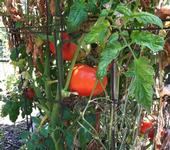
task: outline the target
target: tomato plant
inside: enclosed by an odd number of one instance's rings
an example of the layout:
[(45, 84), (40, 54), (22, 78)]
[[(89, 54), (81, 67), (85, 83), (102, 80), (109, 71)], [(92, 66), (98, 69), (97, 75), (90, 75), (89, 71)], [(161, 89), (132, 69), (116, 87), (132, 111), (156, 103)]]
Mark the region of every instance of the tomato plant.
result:
[[(163, 73), (169, 59), (168, 55), (163, 49), (168, 49), (168, 42), (164, 45), (165, 34), (161, 34), (161, 30), (165, 25), (159, 17), (161, 12), (156, 17), (153, 13), (157, 5), (155, 1), (127, 1), (91, 0), (57, 1), (51, 0), (47, 2), (41, 0), (36, 3), (26, 3), (27, 7), (19, 7), (23, 3), (19, 1), (14, 2), (10, 1), (0, 3), (4, 15), (3, 22), (9, 33), (8, 41), (9, 41), (11, 53), (10, 58), (12, 63), (19, 71), (17, 86), (9, 94), (6, 100), (3, 111), (4, 116), (10, 115), (11, 120), (15, 122), (20, 111), (23, 117), (30, 115), (34, 106), (39, 108), (43, 117), (39, 119), (35, 132), (27, 138), (26, 148), (34, 149), (30, 146), (35, 144), (37, 149), (68, 149), (102, 149), (106, 150), (111, 149), (135, 149), (136, 145), (140, 146), (139, 143), (144, 143), (142, 137), (147, 137), (150, 141), (156, 145), (155, 138), (158, 127), (164, 127), (168, 126), (167, 120), (168, 117), (164, 110), (168, 108), (168, 104), (159, 93), (158, 89), (162, 89), (164, 83)], [(141, 116), (148, 113), (155, 113), (158, 119), (155, 121), (144, 120), (140, 121)], [(18, 13), (12, 14), (14, 9)], [(56, 56), (56, 49), (60, 51)], [(95, 115), (99, 111), (100, 115)], [(40, 142), (41, 146), (36, 144)], [(16, 88), (18, 92), (14, 92)], [(8, 108), (12, 107), (12, 111)], [(27, 140), (31, 137), (30, 141)]]
[[(94, 92), (93, 95), (96, 96), (102, 93), (106, 87), (107, 85), (107, 77), (103, 77), (105, 78), (101, 81), (101, 84), (100, 81), (97, 81), (96, 72), (97, 72), (97, 68), (93, 68), (88, 66), (89, 65), (87, 65), (79, 64), (75, 65), (73, 69), (72, 76), (71, 78), (69, 87), (71, 91), (77, 92), (80, 96), (90, 96), (94, 88)], [(96, 88), (95, 87), (95, 83), (97, 83)]]

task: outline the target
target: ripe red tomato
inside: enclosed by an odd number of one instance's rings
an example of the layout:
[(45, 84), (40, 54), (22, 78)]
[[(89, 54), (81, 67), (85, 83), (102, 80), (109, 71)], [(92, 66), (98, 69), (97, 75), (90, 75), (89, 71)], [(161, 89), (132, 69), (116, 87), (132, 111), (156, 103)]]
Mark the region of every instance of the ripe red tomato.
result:
[(75, 52), (77, 49), (77, 45), (73, 43), (64, 43), (62, 48), (62, 52), (63, 60), (72, 60), (73, 57)]
[[(142, 134), (146, 134), (148, 131), (148, 138), (150, 141), (154, 141), (153, 140), (155, 136), (155, 132), (154, 123), (152, 121), (148, 120), (146, 121), (142, 121), (140, 128), (140, 133)], [(161, 137), (164, 137), (165, 133), (165, 129), (161, 131)]]
[[(77, 49), (77, 45), (75, 43), (69, 42), (65, 42), (62, 47), (62, 52), (63, 60), (68, 60), (68, 61), (72, 60), (73, 57), (75, 52)], [(49, 44), (50, 48), (50, 52), (54, 55), (56, 55), (55, 48), (55, 46), (53, 42), (50, 42)], [(69, 35), (68, 34), (64, 32), (63, 34), (62, 32), (61, 38), (64, 40), (69, 40), (71, 39)]]
[[(68, 60), (68, 61), (72, 60), (73, 57), (75, 52), (77, 49), (77, 45), (73, 43), (64, 43), (62, 47), (62, 52), (63, 60)], [(50, 42), (50, 52), (54, 55), (56, 55), (54, 43)]]
[[(69, 84), (70, 91), (76, 92), (81, 96), (90, 96), (91, 93), (94, 87), (96, 80), (97, 80), (96, 75), (97, 68), (94, 68), (87, 65), (81, 64), (77, 64), (73, 69), (72, 76), (70, 82), (70, 86)], [(96, 96), (102, 93), (103, 91), (102, 85), (99, 81), (94, 92), (93, 96)], [(107, 82), (108, 82), (107, 77), (104, 77), (102, 81), (104, 88), (106, 88)]]
[(26, 88), (24, 92), (25, 97), (29, 100), (33, 100), (34, 96), (35, 98), (35, 93), (33, 89), (31, 88)]
[(54, 55), (56, 55), (55, 52), (56, 54), (55, 50), (55, 46), (53, 42), (49, 42), (50, 52)]
[(156, 147), (158, 150), (161, 149), (162, 145), (160, 144), (156, 144)]
[(151, 128), (148, 134), (148, 137), (150, 141), (153, 141), (155, 134), (155, 129), (153, 128)]
[(153, 128), (153, 123), (150, 121), (142, 121), (140, 128), (140, 132), (141, 134), (145, 134), (148, 130)]

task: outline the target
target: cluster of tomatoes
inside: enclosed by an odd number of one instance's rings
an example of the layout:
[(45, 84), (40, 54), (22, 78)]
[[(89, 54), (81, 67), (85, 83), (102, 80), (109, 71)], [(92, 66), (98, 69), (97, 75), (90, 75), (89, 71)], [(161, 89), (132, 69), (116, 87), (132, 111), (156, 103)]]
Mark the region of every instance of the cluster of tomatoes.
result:
[[(92, 67), (84, 64), (75, 64), (74, 68), (73, 69), (71, 78), (69, 86), (70, 91), (72, 92), (76, 92), (81, 96), (90, 96), (93, 90), (93, 96), (95, 96), (99, 95), (103, 92), (107, 85), (108, 80), (107, 77), (104, 77), (102, 81), (97, 81), (96, 75), (97, 69), (96, 67)], [(71, 61), (72, 60), (77, 49), (77, 45), (70, 40), (72, 40), (68, 33), (64, 32), (61, 35), (62, 41), (63, 39), (63, 44), (61, 49), (62, 53), (63, 60), (67, 61)], [(33, 100), (33, 98), (35, 95), (35, 93), (33, 89), (31, 88), (27, 88), (24, 92), (25, 97), (30, 100)], [(56, 56), (56, 52), (54, 43), (50, 41), (49, 45), (51, 54), (54, 56)]]
[[(69, 87), (71, 92), (76, 92), (81, 96), (90, 96), (90, 95), (92, 92), (96, 82), (97, 82), (96, 74), (97, 68), (95, 67), (91, 67), (87, 65), (83, 64), (76, 64), (73, 69)], [(62, 48), (61, 48), (63, 60), (71, 61), (73, 59), (74, 53), (75, 53), (77, 49), (77, 45), (75, 43), (71, 42), (71, 37), (65, 32), (64, 31), (61, 35), (61, 37), (64, 43), (63, 44)], [(97, 95), (101, 94), (106, 87), (107, 83), (107, 77), (105, 77), (100, 83), (99, 80), (94, 90), (93, 96), (97, 96)], [(52, 42), (50, 42), (50, 52), (53, 54), (51, 55), (56, 55), (54, 43)]]

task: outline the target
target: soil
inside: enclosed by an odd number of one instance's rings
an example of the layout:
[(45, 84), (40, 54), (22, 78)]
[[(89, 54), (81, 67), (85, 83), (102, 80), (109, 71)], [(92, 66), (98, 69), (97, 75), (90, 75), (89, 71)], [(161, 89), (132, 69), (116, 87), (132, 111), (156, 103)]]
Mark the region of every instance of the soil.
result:
[(27, 129), (27, 125), (26, 125), (25, 121), (21, 121), (23, 122), (18, 122), (17, 124), (11, 125), (5, 125), (1, 123), (3, 122), (0, 122), (0, 150), (18, 150), (23, 144), (20, 137), (21, 133)]

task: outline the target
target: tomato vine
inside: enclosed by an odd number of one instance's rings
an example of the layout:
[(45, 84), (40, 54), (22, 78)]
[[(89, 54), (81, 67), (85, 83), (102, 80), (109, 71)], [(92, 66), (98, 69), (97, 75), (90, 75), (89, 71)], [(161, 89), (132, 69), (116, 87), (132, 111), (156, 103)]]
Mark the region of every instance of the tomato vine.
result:
[[(127, 1), (121, 2), (117, 0), (73, 0), (69, 1), (65, 0), (42, 0), (38, 1), (34, 0), (25, 4), (22, 1), (2, 0), (0, 7), (2, 8), (3, 22), (7, 30), (9, 47), (11, 52), (11, 62), (20, 69), (19, 76), (22, 76), (22, 82), (16, 83), (17, 91), (10, 91), (10, 95), (7, 99), (2, 112), (4, 116), (9, 115), (11, 120), (15, 122), (21, 109), (23, 116), (31, 114), (33, 105), (40, 110), (43, 119), (39, 118), (32, 119), (37, 126), (38, 130), (31, 133), (27, 133), (25, 146), (29, 149), (71, 149), (76, 148), (93, 150), (96, 146), (99, 149), (134, 149), (139, 143), (147, 138), (140, 135), (139, 128), (144, 114), (154, 113), (154, 104), (159, 97), (156, 92), (160, 94), (156, 87), (156, 78), (160, 81), (159, 77), (159, 73), (156, 69), (161, 66), (159, 63), (159, 57), (165, 53), (165, 35), (160, 32), (166, 25), (162, 23), (161, 10), (156, 8), (158, 4), (148, 1)], [(157, 145), (156, 139), (159, 139), (159, 146), (162, 141), (158, 129), (155, 138), (154, 144)], [(30, 111), (26, 113), (23, 106), (26, 99), (30, 99), (27, 106)], [(16, 111), (13, 115), (11, 112), (10, 107)], [(162, 17), (168, 17), (167, 11)], [(153, 141), (148, 140), (152, 146)], [(143, 30), (141, 29), (155, 29), (153, 30)], [(149, 133), (145, 132), (141, 133), (145, 135)], [(153, 13), (154, 8), (157, 12)]]

